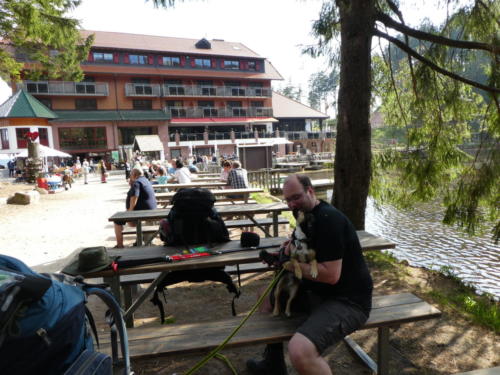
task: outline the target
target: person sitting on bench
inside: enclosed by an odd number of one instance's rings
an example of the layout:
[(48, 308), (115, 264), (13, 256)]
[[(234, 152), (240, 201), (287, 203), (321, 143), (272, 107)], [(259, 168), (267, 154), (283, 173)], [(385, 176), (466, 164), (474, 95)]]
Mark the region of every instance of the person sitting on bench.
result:
[[(347, 335), (362, 327), (368, 319), (371, 308), (373, 283), (362, 253), (360, 244), (354, 226), (344, 214), (329, 204), (316, 198), (310, 179), (304, 175), (290, 175), (285, 181), (283, 187), (283, 195), (290, 209), (296, 213), (300, 211), (306, 213), (311, 224), (307, 225), (302, 223), (301, 227), (310, 241), (309, 245), (316, 253), (318, 276), (314, 280), (311, 275), (311, 266), (306, 263), (299, 263), (303, 277), (299, 293), (292, 304), (293, 310), (307, 313), (307, 319), (297, 328), (288, 345), (289, 358), (298, 374), (333, 374), (322, 354), (326, 349), (340, 341)], [(282, 343), (268, 344), (262, 361), (251, 359), (246, 362), (250, 373), (263, 375), (268, 374), (278, 375), (288, 374), (284, 360)], [(263, 302), (261, 311), (272, 312), (273, 291), (271, 296)], [(289, 241), (283, 244), (285, 255), (289, 250)]]
[[(154, 190), (149, 180), (144, 177), (142, 169), (138, 168), (133, 168), (131, 172), (129, 182), (130, 188), (127, 194), (126, 203), (126, 208), (128, 211), (139, 210), (145, 210), (154, 209), (157, 207), (157, 203)], [(123, 248), (123, 226), (127, 223), (124, 221), (117, 221), (113, 224), (117, 242), (116, 248)], [(135, 223), (128, 223), (132, 226), (135, 226)]]

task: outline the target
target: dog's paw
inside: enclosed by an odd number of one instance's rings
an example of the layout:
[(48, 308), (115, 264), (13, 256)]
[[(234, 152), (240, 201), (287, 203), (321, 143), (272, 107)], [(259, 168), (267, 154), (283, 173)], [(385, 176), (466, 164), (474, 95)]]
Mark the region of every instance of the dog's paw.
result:
[(276, 317), (280, 315), (279, 309), (275, 308), (273, 311), (272, 315)]
[(311, 268), (311, 272), (310, 273), (312, 278), (315, 279), (318, 277), (318, 270), (315, 268)]
[(285, 314), (287, 318), (291, 318), (292, 315), (290, 311), (285, 311)]

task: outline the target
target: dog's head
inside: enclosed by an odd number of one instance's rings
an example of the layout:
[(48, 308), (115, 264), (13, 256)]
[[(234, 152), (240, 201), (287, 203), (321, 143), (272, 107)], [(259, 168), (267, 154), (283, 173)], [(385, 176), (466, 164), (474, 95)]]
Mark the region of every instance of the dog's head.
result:
[(310, 239), (307, 234), (311, 234), (311, 229), (312, 221), (314, 217), (310, 214), (304, 214), (303, 212), (299, 211), (296, 218), (297, 224), (292, 236), (292, 241), (295, 248), (299, 251), (308, 250), (310, 246)]

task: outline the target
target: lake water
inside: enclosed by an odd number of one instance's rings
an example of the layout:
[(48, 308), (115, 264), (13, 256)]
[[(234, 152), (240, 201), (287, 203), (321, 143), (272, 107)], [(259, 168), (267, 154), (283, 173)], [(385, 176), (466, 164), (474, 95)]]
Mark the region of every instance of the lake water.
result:
[[(494, 296), (496, 300), (500, 300), (500, 246), (494, 244), (489, 233), (482, 236), (470, 237), (456, 229), (441, 223), (442, 214), (429, 205), (423, 205), (416, 209), (408, 211), (399, 210), (387, 205), (376, 208), (373, 199), (369, 199), (366, 214), (365, 228), (369, 232), (379, 235), (396, 243), (396, 248), (391, 251), (396, 258), (408, 261), (410, 265), (438, 270), (442, 267), (448, 267), (461, 279), (474, 286), (479, 293), (487, 292)], [(331, 189), (327, 194), (329, 199), (332, 193)]]

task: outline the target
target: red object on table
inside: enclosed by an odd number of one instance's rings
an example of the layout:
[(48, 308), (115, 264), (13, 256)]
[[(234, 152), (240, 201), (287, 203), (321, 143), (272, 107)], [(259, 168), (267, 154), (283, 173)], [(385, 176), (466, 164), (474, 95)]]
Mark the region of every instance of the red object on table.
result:
[(169, 258), (174, 261), (178, 261), (187, 259), (201, 257), (213, 255), (207, 252), (203, 252), (205, 253), (195, 253), (191, 254), (175, 255), (169, 257)]

